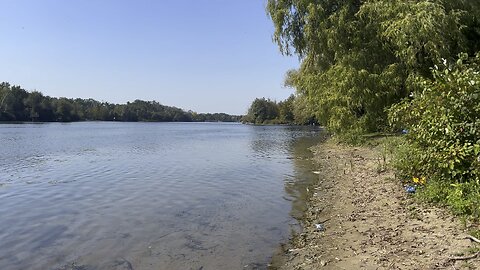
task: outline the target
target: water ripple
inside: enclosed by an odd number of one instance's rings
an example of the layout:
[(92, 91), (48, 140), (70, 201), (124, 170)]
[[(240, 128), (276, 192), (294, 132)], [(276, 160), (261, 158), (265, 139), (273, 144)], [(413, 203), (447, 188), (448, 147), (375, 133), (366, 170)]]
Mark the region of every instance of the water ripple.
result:
[(265, 265), (277, 244), (288, 237), (290, 230), (292, 203), (303, 196), (304, 183), (299, 180), (301, 161), (292, 157), (300, 139), (317, 135), (310, 129), (294, 129), (286, 127), (256, 127), (233, 124), (121, 123), (76, 123), (72, 124), (14, 125), (0, 126), (0, 143), (4, 145), (0, 159), (0, 243), (0, 269), (61, 269), (73, 263), (88, 269), (115, 269), (131, 264), (138, 268), (175, 269), (207, 268), (212, 269), (238, 268), (246, 264), (259, 263)]

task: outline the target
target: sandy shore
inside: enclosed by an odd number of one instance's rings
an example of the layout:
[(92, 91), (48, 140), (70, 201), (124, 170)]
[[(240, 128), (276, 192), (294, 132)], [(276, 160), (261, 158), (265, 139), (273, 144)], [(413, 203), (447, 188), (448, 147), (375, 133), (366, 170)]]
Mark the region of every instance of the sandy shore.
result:
[(479, 259), (462, 259), (458, 257), (471, 255), (474, 248), (480, 246), (465, 238), (468, 234), (459, 219), (451, 215), (447, 210), (418, 204), (404, 190), (400, 181), (394, 179), (393, 171), (382, 169), (382, 159), (379, 151), (365, 147), (348, 147), (336, 145), (331, 140), (313, 148), (319, 172), (319, 182), (309, 203), (309, 207), (305, 216), (303, 232), (292, 239), (291, 243), (285, 250), (280, 269), (480, 269)]

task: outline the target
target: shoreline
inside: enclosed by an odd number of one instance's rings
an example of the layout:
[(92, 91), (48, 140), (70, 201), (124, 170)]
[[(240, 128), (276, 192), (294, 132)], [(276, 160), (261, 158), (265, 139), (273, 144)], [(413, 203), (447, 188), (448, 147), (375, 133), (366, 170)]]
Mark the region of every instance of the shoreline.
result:
[(467, 256), (480, 246), (465, 238), (469, 233), (458, 217), (453, 216), (447, 209), (417, 203), (413, 197), (405, 192), (400, 180), (395, 179), (394, 173), (383, 164), (380, 151), (372, 147), (350, 147), (336, 144), (330, 139), (311, 148), (314, 154), (313, 160), (319, 172), (318, 184), (314, 184), (312, 193), (302, 222), (303, 230), (291, 238), (272, 259), (271, 269), (447, 269), (480, 269), (480, 262), (472, 259), (458, 259), (463, 256)]

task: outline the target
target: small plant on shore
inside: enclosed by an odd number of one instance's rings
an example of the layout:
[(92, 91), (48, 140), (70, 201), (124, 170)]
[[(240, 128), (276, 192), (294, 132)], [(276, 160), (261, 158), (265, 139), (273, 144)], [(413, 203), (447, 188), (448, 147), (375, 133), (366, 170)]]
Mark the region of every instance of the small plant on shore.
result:
[(395, 173), (397, 178), (406, 180), (419, 175), (426, 175), (426, 171), (423, 165), (425, 157), (420, 150), (420, 148), (416, 146), (414, 142), (410, 142), (403, 138), (399, 138), (391, 147), (396, 150), (393, 150), (391, 164), (394, 169), (396, 169)]

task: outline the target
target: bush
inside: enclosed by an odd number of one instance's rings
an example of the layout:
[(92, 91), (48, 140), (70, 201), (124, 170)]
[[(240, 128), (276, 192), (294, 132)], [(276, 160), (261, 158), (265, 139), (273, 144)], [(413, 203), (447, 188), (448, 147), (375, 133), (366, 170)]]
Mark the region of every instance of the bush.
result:
[(412, 179), (416, 177), (425, 177), (428, 186), (424, 189), (424, 194), (427, 199), (448, 204), (458, 213), (478, 215), (479, 200), (478, 196), (480, 188), (480, 76), (479, 72), (480, 62), (480, 56), (470, 59), (465, 55), (461, 55), (455, 65), (450, 65), (445, 61), (441, 68), (436, 66), (433, 70), (433, 79), (416, 79), (416, 85), (417, 91), (413, 91), (410, 98), (393, 107), (389, 112), (390, 120), (395, 126), (407, 129), (408, 133), (405, 137), (405, 143), (399, 147), (394, 163), (399, 175), (407, 179)]

